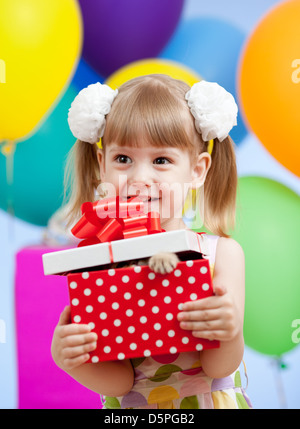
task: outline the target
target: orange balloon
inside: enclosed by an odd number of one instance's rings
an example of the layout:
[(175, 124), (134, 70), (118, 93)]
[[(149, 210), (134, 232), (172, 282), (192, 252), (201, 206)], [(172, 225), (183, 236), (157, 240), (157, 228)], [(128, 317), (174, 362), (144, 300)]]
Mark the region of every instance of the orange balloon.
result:
[(241, 108), (245, 121), (253, 132), (270, 153), (283, 165), (296, 175), (300, 176), (300, 43), (300, 0), (293, 0), (284, 2), (270, 11), (258, 25), (246, 44), (240, 63), (238, 87)]

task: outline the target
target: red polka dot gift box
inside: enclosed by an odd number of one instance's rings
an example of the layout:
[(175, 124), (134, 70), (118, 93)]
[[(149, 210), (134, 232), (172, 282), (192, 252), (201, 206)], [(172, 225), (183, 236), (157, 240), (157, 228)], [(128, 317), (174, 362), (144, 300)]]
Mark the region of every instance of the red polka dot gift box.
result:
[[(153, 212), (145, 214), (143, 210), (143, 203), (136, 199), (122, 202), (117, 198), (91, 203), (85, 203), (82, 207), (82, 217), (72, 230), (73, 234), (79, 239), (83, 239), (76, 248), (43, 254), (44, 275), (67, 275), (71, 307), (72, 322), (77, 323), (89, 324), (98, 337), (97, 349), (90, 354), (90, 362), (113, 360), (207, 349), (218, 347), (220, 342), (194, 338), (190, 332), (181, 329), (177, 320), (177, 314), (184, 302), (205, 298), (213, 294), (211, 275), (207, 258), (208, 252), (205, 236), (188, 230), (182, 230), (166, 232), (161, 229), (159, 215)], [(135, 262), (150, 257), (159, 252), (169, 252), (176, 253), (180, 260), (175, 270), (168, 274), (155, 273), (149, 267)], [(112, 268), (126, 260), (128, 266), (122, 268)]]
[(207, 259), (181, 261), (172, 273), (165, 275), (155, 273), (147, 266), (135, 266), (124, 268), (85, 272), (67, 275), (68, 279), (71, 308), (71, 315), (73, 323), (80, 323), (89, 324), (93, 331), (98, 334), (98, 342), (97, 349), (91, 353), (91, 362), (132, 358), (199, 350), (218, 347), (219, 342), (195, 338), (190, 332), (181, 329), (177, 320), (177, 314), (180, 310), (183, 303), (207, 297), (212, 295), (211, 278)]

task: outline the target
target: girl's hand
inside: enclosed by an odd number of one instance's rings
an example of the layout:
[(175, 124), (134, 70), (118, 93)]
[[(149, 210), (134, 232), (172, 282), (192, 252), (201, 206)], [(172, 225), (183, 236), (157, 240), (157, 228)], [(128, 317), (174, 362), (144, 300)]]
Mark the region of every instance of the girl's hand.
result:
[(70, 323), (70, 319), (71, 313), (70, 306), (67, 306), (61, 314), (58, 324), (55, 329), (51, 347), (51, 351), (53, 359), (58, 367), (67, 372), (85, 363), (89, 358), (89, 352), (93, 351), (96, 347), (97, 335), (93, 333), (88, 325)]
[(214, 286), (214, 296), (195, 301), (188, 302), (183, 305), (183, 311), (178, 314), (177, 318), (180, 322), (180, 327), (185, 330), (191, 330), (194, 337), (212, 340), (229, 341), (234, 339), (240, 330), (240, 323), (237, 310), (233, 299), (225, 287), (219, 286)]

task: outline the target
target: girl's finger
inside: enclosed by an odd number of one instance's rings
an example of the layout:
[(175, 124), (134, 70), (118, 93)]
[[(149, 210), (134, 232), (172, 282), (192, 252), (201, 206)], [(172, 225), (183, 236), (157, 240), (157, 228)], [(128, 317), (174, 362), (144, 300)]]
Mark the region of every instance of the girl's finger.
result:
[(67, 336), (63, 338), (62, 343), (63, 347), (67, 348), (68, 347), (73, 347), (90, 343), (97, 341), (98, 338), (96, 333), (90, 332), (92, 333), (82, 334), (76, 334)]
[(211, 321), (188, 321), (180, 322), (180, 328), (184, 330), (188, 330), (206, 332), (206, 331), (210, 332), (216, 330), (222, 329), (222, 322), (219, 320), (213, 320)]
[(60, 315), (60, 316), (59, 320), (58, 325), (62, 326), (63, 325), (69, 324), (71, 321), (71, 308), (68, 304), (68, 306), (66, 306)]
[(219, 285), (217, 285), (213, 287), (214, 294), (217, 296), (222, 296), (226, 294), (227, 292), (227, 290), (225, 286)]
[(97, 343), (96, 342), (93, 342), (86, 344), (75, 347), (70, 347), (63, 349), (63, 355), (64, 359), (73, 359), (85, 354), (86, 354), (96, 349), (97, 345)]
[(180, 321), (206, 321), (215, 320), (220, 318), (220, 310), (218, 309), (207, 309), (203, 310), (189, 311), (178, 313), (177, 318)]

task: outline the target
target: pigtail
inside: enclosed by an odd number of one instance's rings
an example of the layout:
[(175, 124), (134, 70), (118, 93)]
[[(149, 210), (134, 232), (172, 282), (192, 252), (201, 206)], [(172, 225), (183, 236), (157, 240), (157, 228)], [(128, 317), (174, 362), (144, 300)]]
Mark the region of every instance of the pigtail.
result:
[(228, 137), (220, 143), (216, 138), (212, 154), (212, 161), (210, 169), (207, 175), (204, 187), (205, 204), (204, 209), (204, 225), (208, 230), (217, 235), (225, 237), (229, 237), (229, 231), (234, 229), (235, 221), (236, 197), (238, 179), (234, 144), (231, 138)]
[(79, 217), (81, 213), (80, 209), (83, 202), (95, 200), (95, 192), (100, 182), (100, 177), (99, 166), (97, 158), (97, 144), (91, 144), (77, 140), (75, 144), (69, 153), (65, 169), (64, 184), (64, 199), (69, 209), (68, 212), (68, 224), (69, 226)]

